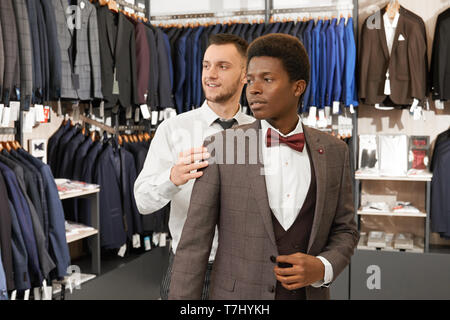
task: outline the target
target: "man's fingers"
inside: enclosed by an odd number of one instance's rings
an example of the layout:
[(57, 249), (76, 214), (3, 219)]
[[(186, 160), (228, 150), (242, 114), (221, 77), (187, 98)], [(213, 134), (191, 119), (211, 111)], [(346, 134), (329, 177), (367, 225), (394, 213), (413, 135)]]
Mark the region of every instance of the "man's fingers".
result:
[(198, 153), (192, 154), (188, 156), (180, 158), (177, 164), (188, 165), (189, 165), (196, 161), (208, 159), (210, 156), (210, 154), (206, 152), (207, 153)]
[(207, 152), (207, 148), (203, 147), (199, 147), (195, 148), (192, 148), (188, 150), (186, 150), (180, 153), (179, 155), (180, 159), (182, 157), (187, 157), (193, 154), (202, 153)]
[(184, 178), (188, 181), (192, 179), (196, 179), (202, 176), (203, 174), (203, 172), (201, 171), (197, 171), (199, 172), (189, 173), (184, 175)]
[(285, 284), (291, 284), (298, 283), (302, 282), (303, 278), (302, 277), (297, 275), (293, 276), (282, 276), (276, 275), (276, 278), (280, 283)]
[(288, 263), (294, 265), (294, 264), (298, 264), (299, 258), (298, 256), (288, 255), (280, 255), (276, 257), (276, 262), (281, 263)]
[(188, 165), (183, 168), (184, 171), (185, 169), (185, 173), (190, 173), (192, 171), (201, 169), (207, 167), (209, 163), (206, 161), (202, 161), (204, 162), (195, 163)]
[(285, 276), (290, 276), (298, 274), (301, 272), (297, 267), (283, 268), (276, 267), (275, 266), (274, 271), (276, 275)]
[(306, 286), (304, 285), (306, 284), (301, 283), (287, 284), (282, 283), (282, 286), (288, 290), (290, 290), (290, 291), (299, 289)]

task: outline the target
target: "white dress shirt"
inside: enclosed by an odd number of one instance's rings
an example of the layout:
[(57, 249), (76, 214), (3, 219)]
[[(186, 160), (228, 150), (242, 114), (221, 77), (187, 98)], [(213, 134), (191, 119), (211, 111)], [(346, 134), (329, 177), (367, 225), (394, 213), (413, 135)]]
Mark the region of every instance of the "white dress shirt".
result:
[[(267, 148), (266, 141), (266, 136), (269, 128), (275, 131), (282, 136), (286, 137), (303, 132), (302, 122), (299, 118), (296, 128), (287, 135), (282, 134), (265, 120), (261, 120), (261, 125), (263, 137), (261, 140), (262, 156), (264, 167), (265, 178), (269, 205), (274, 215), (283, 228), (287, 231), (295, 221), (303, 205), (307, 195), (311, 181), (311, 175), (310, 162), (306, 145), (301, 153), (282, 143)], [(318, 256), (325, 267), (325, 275), (323, 280), (311, 285), (315, 287), (319, 287), (332, 281), (333, 277), (333, 272), (331, 264), (324, 257)]]
[(390, 55), (391, 55), (394, 39), (397, 27), (400, 14), (397, 12), (392, 22), (392, 24), (390, 20), (387, 12), (383, 15), (383, 19), (385, 30), (386, 38), (389, 54)]
[[(178, 160), (180, 152), (186, 151), (192, 148), (202, 147), (205, 138), (223, 130), (220, 124), (213, 122), (220, 117), (209, 107), (205, 101), (201, 107), (166, 120), (160, 124), (153, 139), (143, 168), (134, 185), (134, 191), (137, 207), (141, 214), (148, 214), (158, 211), (171, 201), (169, 224), (169, 229), (172, 236), (172, 249), (175, 254), (188, 212), (193, 185), (195, 180), (191, 180), (187, 183), (179, 187), (175, 186), (170, 179), (171, 170)], [(236, 119), (238, 125), (253, 123), (255, 119), (243, 113), (239, 110), (233, 118)], [(216, 253), (218, 242), (217, 227), (209, 261), (213, 261)]]

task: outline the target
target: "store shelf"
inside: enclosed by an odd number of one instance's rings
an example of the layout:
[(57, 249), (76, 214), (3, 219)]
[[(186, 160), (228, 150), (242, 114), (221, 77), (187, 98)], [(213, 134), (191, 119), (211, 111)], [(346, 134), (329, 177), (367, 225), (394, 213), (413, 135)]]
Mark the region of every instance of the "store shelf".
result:
[(95, 189), (88, 190), (77, 192), (70, 192), (64, 193), (59, 195), (61, 200), (73, 198), (84, 196), (97, 193), (101, 191), (100, 190), (99, 188), (95, 188)]
[(424, 248), (422, 247), (414, 246), (413, 249), (398, 249), (386, 247), (387, 248), (381, 248), (366, 246), (358, 245), (357, 250), (372, 251), (394, 252), (403, 252), (420, 253), (424, 253)]
[(432, 173), (419, 175), (401, 176), (378, 176), (372, 175), (355, 173), (355, 179), (358, 180), (370, 180), (391, 181), (431, 181), (432, 179)]
[(93, 235), (98, 234), (98, 230), (94, 229), (92, 230), (79, 231), (77, 234), (66, 235), (67, 243), (71, 243), (85, 238), (89, 237)]
[(359, 210), (357, 212), (358, 215), (363, 215), (382, 216), (389, 216), (408, 217), (420, 217), (424, 218), (427, 216), (426, 213), (421, 212), (419, 213), (396, 212), (370, 212)]

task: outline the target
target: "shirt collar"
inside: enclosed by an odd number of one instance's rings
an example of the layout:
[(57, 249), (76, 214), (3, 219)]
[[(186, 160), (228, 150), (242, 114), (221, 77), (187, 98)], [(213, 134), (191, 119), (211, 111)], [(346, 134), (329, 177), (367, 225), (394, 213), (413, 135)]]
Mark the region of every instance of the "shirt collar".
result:
[(383, 16), (383, 17), (385, 28), (396, 28), (398, 24), (398, 21), (400, 16), (399, 12), (396, 13), (394, 19), (392, 23), (388, 16), (388, 15), (387, 11)]
[[(220, 118), (212, 109), (207, 103), (206, 99), (200, 109), (203, 118), (206, 122), (208, 126), (211, 126), (216, 120)], [(233, 117), (234, 120), (235, 118), (239, 126), (240, 125), (245, 124), (246, 115), (242, 112), (242, 108), (240, 104), (239, 106), (239, 110)]]
[(296, 128), (292, 131), (286, 135), (282, 134), (282, 133), (271, 125), (270, 124), (269, 122), (265, 120), (261, 120), (261, 127), (265, 136), (267, 134), (267, 130), (270, 128), (275, 131), (282, 136), (285, 137), (291, 136), (295, 134), (303, 133), (302, 121), (301, 120), (299, 116), (298, 117), (298, 122)]

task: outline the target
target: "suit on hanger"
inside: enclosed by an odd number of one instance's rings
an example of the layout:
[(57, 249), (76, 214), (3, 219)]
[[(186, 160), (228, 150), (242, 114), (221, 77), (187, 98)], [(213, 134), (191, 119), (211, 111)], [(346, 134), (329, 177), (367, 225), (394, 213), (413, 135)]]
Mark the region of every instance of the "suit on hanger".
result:
[(19, 223), (26, 248), (28, 257), (28, 264), (31, 274), (30, 280), (35, 284), (41, 284), (43, 278), (38, 256), (38, 252), (36, 239), (30, 212), (23, 195), (15, 174), (11, 169), (0, 161), (0, 171), (2, 172), (8, 191), (8, 197), (13, 204)]
[[(250, 152), (248, 147), (251, 143), (246, 145), (245, 156), (246, 162), (242, 165), (232, 165), (212, 163), (203, 172), (203, 176), (195, 181), (187, 218), (177, 250), (174, 262), (169, 298), (174, 299), (200, 299), (209, 255), (216, 225), (219, 225), (219, 242), (211, 278), (209, 298), (215, 300), (219, 299), (232, 300), (240, 299), (247, 300), (274, 299), (276, 280), (273, 270), (275, 264), (272, 259), (278, 255), (271, 209), (269, 203), (265, 178), (261, 173), (263, 163), (249, 164)], [(306, 253), (313, 256), (322, 256), (330, 262), (333, 268), (333, 281), (349, 263), (358, 239), (358, 233), (354, 217), (351, 175), (349, 168), (349, 154), (347, 145), (326, 134), (310, 128), (303, 126), (306, 142), (310, 150), (312, 163), (316, 175), (317, 195), (312, 225)], [(306, 291), (306, 299), (329, 299), (329, 289), (307, 286)], [(256, 121), (252, 124), (238, 127), (243, 130), (260, 130), (261, 121)], [(207, 149), (215, 151), (217, 159), (226, 159), (227, 154), (219, 154), (217, 150), (225, 150), (212, 144)], [(214, 136), (218, 139), (211, 140), (226, 143), (226, 134), (222, 132)], [(261, 142), (259, 135), (256, 143), (259, 152)], [(237, 144), (233, 152), (236, 156)]]
[[(52, 0), (54, 5), (58, 35), (58, 39), (60, 44), (61, 54), (62, 70), (61, 97), (66, 98), (84, 100), (90, 100), (95, 98), (102, 99), (102, 77), (100, 69), (100, 42), (103, 48), (107, 42), (99, 38), (99, 34), (97, 20), (97, 12), (94, 6), (90, 2), (79, 0), (77, 4), (80, 10), (75, 13), (80, 15), (80, 21), (73, 21), (73, 12), (70, 11), (68, 1), (64, 0)], [(76, 56), (72, 56), (71, 45), (76, 45)], [(84, 6), (79, 3), (83, 2)], [(68, 25), (70, 21), (73, 23)]]
[(356, 85), (355, 71), (356, 65), (356, 56), (357, 54), (355, 41), (353, 31), (353, 19), (350, 17), (347, 22), (344, 32), (345, 54), (344, 84), (343, 91), (343, 101), (346, 106), (352, 105), (356, 107), (359, 103), (358, 104)]
[(192, 28), (188, 28), (180, 38), (177, 42), (177, 53), (176, 68), (176, 72), (178, 76), (175, 86), (175, 97), (177, 110), (178, 114), (183, 112), (188, 111), (185, 107), (184, 102), (185, 104), (185, 90), (184, 90), (186, 78), (186, 66), (187, 56), (186, 58), (187, 50), (187, 40), (192, 31)]
[(0, 24), (0, 101), (2, 101), (3, 95), (4, 74), (5, 66), (5, 56), (3, 40), (3, 36), (1, 22)]
[(327, 88), (327, 76), (329, 72), (328, 62), (327, 55), (327, 48), (328, 44), (326, 40), (326, 33), (330, 23), (329, 20), (325, 20), (320, 31), (319, 38), (320, 51), (319, 56), (319, 78), (318, 97), (317, 102), (318, 100), (318, 107), (322, 109), (325, 107), (325, 99)]
[(39, 33), (37, 17), (37, 12), (36, 7), (37, 1), (33, 0), (26, 0), (27, 9), (30, 28), (31, 42), (32, 55), (33, 61), (32, 60), (33, 80), (33, 103), (35, 103), (35, 97), (36, 93), (42, 90), (42, 83), (41, 76), (42, 72), (41, 61), (41, 53), (39, 37)]
[(327, 66), (328, 70), (327, 75), (327, 87), (325, 99), (325, 106), (330, 106), (332, 105), (334, 77), (336, 66), (336, 25), (337, 19), (333, 18), (326, 32), (327, 52)]
[[(312, 30), (314, 26), (314, 20), (309, 20), (305, 28), (303, 36), (304, 42), (304, 46), (308, 54), (311, 66), (312, 66)], [(312, 93), (311, 86), (312, 88), (312, 73), (313, 71), (311, 67), (311, 71), (310, 80), (304, 94), (303, 99), (302, 106), (301, 110), (298, 111), (303, 112), (308, 112), (310, 105), (310, 100)]]
[(18, 38), (19, 50), (20, 76), (21, 108), (26, 111), (29, 109), (31, 103), (33, 87), (32, 51), (31, 46), (30, 23), (29, 25), (28, 14), (25, 0), (17, 0), (12, 2), (13, 4), (16, 24), (19, 37)]
[(48, 89), (48, 95), (51, 100), (56, 100), (60, 98), (61, 94), (62, 73), (61, 66), (61, 50), (60, 45), (58, 39), (58, 35), (56, 19), (54, 5), (51, 0), (41, 0), (42, 7), (46, 24), (46, 28), (48, 51), (49, 76)]
[(41, 72), (40, 77), (41, 75), (42, 88), (37, 94), (37, 102), (42, 103), (49, 100), (50, 73), (49, 55), (48, 38), (46, 30), (47, 30), (47, 23), (45, 19), (43, 6), (41, 2), (37, 0), (36, 5), (36, 9), (38, 32), (41, 52), (40, 56)]
[(20, 74), (17, 74), (17, 67), (20, 63), (19, 58), (18, 34), (12, 0), (5, 0), (0, 2), (0, 19), (2, 26), (3, 46), (4, 44), (5, 64), (3, 86), (3, 102), (7, 105), (16, 95), (15, 90), (20, 88)]
[[(128, 20), (124, 14), (111, 12), (107, 6), (100, 6), (97, 10), (99, 34), (99, 40), (102, 46), (100, 46), (102, 91), (105, 102), (105, 109), (111, 109), (118, 103), (123, 107), (133, 106), (135, 102), (134, 91), (136, 79), (136, 48), (135, 33), (133, 24)], [(114, 90), (114, 75), (118, 84), (118, 93)]]
[(450, 187), (450, 180), (447, 178), (450, 171), (450, 139), (441, 143), (435, 151), (433, 175), (431, 185), (432, 190), (431, 201), (431, 231), (434, 232), (439, 233), (442, 238), (450, 239), (450, 201), (448, 195), (448, 191)]
[(56, 268), (51, 273), (52, 278), (63, 278), (67, 273), (67, 269), (70, 264), (70, 256), (65, 231), (65, 218), (54, 177), (49, 166), (45, 164), (41, 161), (33, 157), (22, 148), (17, 151), (38, 169), (42, 176), (49, 214), (48, 218), (49, 222), (49, 253), (56, 264)]
[(430, 77), (429, 81), (431, 86), (433, 100), (450, 100), (450, 47), (449, 43), (450, 35), (446, 30), (450, 30), (450, 8), (449, 8), (438, 16), (434, 35), (432, 57), (430, 71)]
[(20, 227), (18, 218), (14, 206), (10, 200), (8, 200), (8, 204), (11, 215), (12, 235), (11, 242), (12, 240), (12, 253), (14, 272), (14, 282), (16, 290), (26, 290), (31, 288), (31, 285), (29, 273), (29, 263), (26, 245), (25, 244)]
[[(413, 102), (413, 98), (420, 100), (424, 99), (427, 91), (427, 73), (425, 60), (427, 53), (422, 24), (404, 8), (400, 6), (398, 23), (394, 37), (391, 55), (389, 53), (386, 38), (384, 23), (380, 23), (381, 29), (368, 29), (366, 20), (362, 28), (360, 62), (360, 98), (367, 104), (374, 104), (383, 103), (387, 97), (384, 91), (386, 79), (386, 72), (389, 71), (391, 93), (389, 97), (396, 105), (409, 105)], [(380, 11), (381, 18), (386, 13), (386, 7)]]
[(341, 102), (342, 87), (344, 70), (345, 66), (345, 44), (344, 42), (345, 18), (341, 18), (338, 25), (336, 25), (336, 56), (336, 67), (334, 75), (333, 88), (333, 102)]
[(101, 246), (107, 249), (115, 249), (119, 248), (126, 243), (126, 235), (124, 223), (124, 215), (121, 198), (120, 157), (119, 150), (114, 150), (112, 146), (108, 143), (103, 151), (98, 158), (95, 167), (94, 182), (102, 186), (99, 196), (100, 202), (100, 228), (102, 231), (100, 234), (101, 242)]
[(1, 252), (0, 259), (3, 263), (4, 270), (6, 278), (6, 283), (8, 290), (14, 290), (15, 288), (14, 279), (12, 249), (12, 225), (11, 214), (10, 209), (8, 205), (8, 195), (5, 182), (2, 174), (0, 172), (0, 203), (3, 203), (0, 207), (0, 246)]
[(319, 96), (320, 70), (320, 32), (322, 28), (323, 22), (322, 20), (318, 20), (315, 26), (311, 32), (311, 49), (312, 49), (310, 58), (311, 64), (311, 78), (310, 76), (311, 86), (310, 105), (312, 106), (319, 107)]
[(147, 90), (148, 91), (147, 102), (148, 106), (150, 107), (152, 111), (156, 111), (156, 106), (159, 105), (158, 87), (159, 79), (159, 71), (157, 50), (156, 41), (155, 35), (153, 30), (145, 24), (144, 25), (146, 28), (147, 39), (149, 47), (149, 53), (150, 57), (148, 73), (149, 74), (149, 78)]

